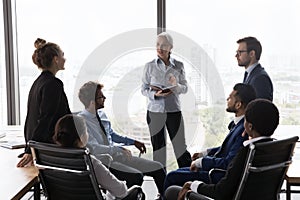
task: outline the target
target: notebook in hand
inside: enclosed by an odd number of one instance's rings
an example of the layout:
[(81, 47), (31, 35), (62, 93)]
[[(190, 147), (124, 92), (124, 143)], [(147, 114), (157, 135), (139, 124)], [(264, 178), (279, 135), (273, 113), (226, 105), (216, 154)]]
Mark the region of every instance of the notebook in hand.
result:
[(176, 87), (178, 85), (164, 86), (154, 85), (150, 85), (151, 89), (157, 91), (162, 90), (162, 93), (166, 93), (170, 91), (171, 89)]

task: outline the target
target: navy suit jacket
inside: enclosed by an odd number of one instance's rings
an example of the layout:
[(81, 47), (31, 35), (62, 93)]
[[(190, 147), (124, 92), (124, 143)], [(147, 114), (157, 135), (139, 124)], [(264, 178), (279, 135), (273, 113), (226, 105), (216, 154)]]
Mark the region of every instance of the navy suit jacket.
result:
[(209, 151), (207, 156), (203, 157), (202, 162), (202, 170), (208, 171), (213, 168), (217, 168), (226, 169), (239, 150), (242, 146), (244, 141), (248, 140), (248, 136), (241, 137), (244, 130), (244, 118), (243, 118), (231, 129), (229, 133), (226, 137), (221, 146), (209, 149), (208, 151)]
[(272, 101), (273, 99), (273, 87), (272, 82), (269, 76), (266, 71), (263, 69), (259, 63), (252, 71), (249, 75), (247, 79), (244, 83), (247, 84), (251, 85), (254, 89), (256, 93), (257, 98), (262, 98), (267, 99)]

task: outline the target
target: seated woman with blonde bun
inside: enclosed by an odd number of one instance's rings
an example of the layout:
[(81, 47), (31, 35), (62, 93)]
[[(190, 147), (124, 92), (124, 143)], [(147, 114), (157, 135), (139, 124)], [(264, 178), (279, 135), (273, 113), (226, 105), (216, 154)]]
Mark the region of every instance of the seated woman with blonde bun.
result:
[[(88, 136), (85, 122), (82, 117), (70, 114), (67, 114), (58, 120), (55, 127), (55, 133), (53, 137), (54, 142), (63, 147), (78, 148), (84, 148), (88, 140)], [(128, 189), (125, 181), (121, 181), (116, 178), (98, 159), (91, 155), (91, 158), (97, 181), (101, 188), (107, 190), (106, 197), (107, 200), (112, 199), (116, 199), (116, 198), (125, 200), (136, 199), (135, 197), (141, 189), (134, 187)]]

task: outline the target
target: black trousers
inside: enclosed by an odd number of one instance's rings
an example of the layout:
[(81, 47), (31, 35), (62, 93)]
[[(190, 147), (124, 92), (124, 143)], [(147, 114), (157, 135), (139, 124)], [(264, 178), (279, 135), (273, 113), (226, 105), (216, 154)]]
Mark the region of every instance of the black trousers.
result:
[(191, 164), (191, 156), (187, 149), (185, 138), (184, 125), (183, 118), (181, 112), (163, 113), (158, 113), (147, 111), (147, 121), (150, 133), (153, 150), (153, 160), (158, 161), (166, 167), (166, 128), (167, 130), (172, 144), (179, 168), (185, 167), (189, 167)]

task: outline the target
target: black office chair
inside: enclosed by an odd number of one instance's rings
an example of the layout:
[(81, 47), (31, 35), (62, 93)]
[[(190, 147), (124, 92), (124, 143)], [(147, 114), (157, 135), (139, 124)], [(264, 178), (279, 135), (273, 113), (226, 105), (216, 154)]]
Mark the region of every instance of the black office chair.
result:
[(101, 192), (94, 173), (89, 152), (87, 149), (74, 149), (58, 147), (58, 145), (41, 143), (33, 141), (29, 141), (35, 165), (39, 168), (39, 177), (46, 197), (50, 200), (65, 200), (69, 199), (71, 200), (92, 199), (103, 200), (103, 196)]
[[(262, 199), (262, 200), (271, 199), (279, 199), (279, 195), (284, 179), (286, 173), (290, 164), (291, 164), (295, 145), (299, 138), (298, 136), (297, 136), (282, 140), (276, 140), (268, 142), (259, 143), (250, 145), (250, 150), (247, 156), (245, 167), (239, 186), (237, 189), (234, 199), (236, 200), (245, 199), (250, 199), (246, 197), (254, 194), (258, 197), (254, 198), (257, 200)], [(189, 200), (206, 200), (211, 198), (205, 196), (197, 193), (192, 192), (187, 195)]]
[[(48, 200), (84, 200), (82, 199), (91, 200), (103, 200), (104, 198), (103, 192), (100, 188), (94, 172), (91, 159), (90, 154), (87, 148), (77, 149), (79, 148), (66, 148), (53, 144), (49, 144), (33, 141), (29, 141), (29, 145), (31, 149), (35, 166), (39, 167), (39, 176), (45, 195)], [(144, 199), (145, 197), (143, 192), (140, 186), (134, 186), (129, 189), (129, 195), (123, 199)]]

